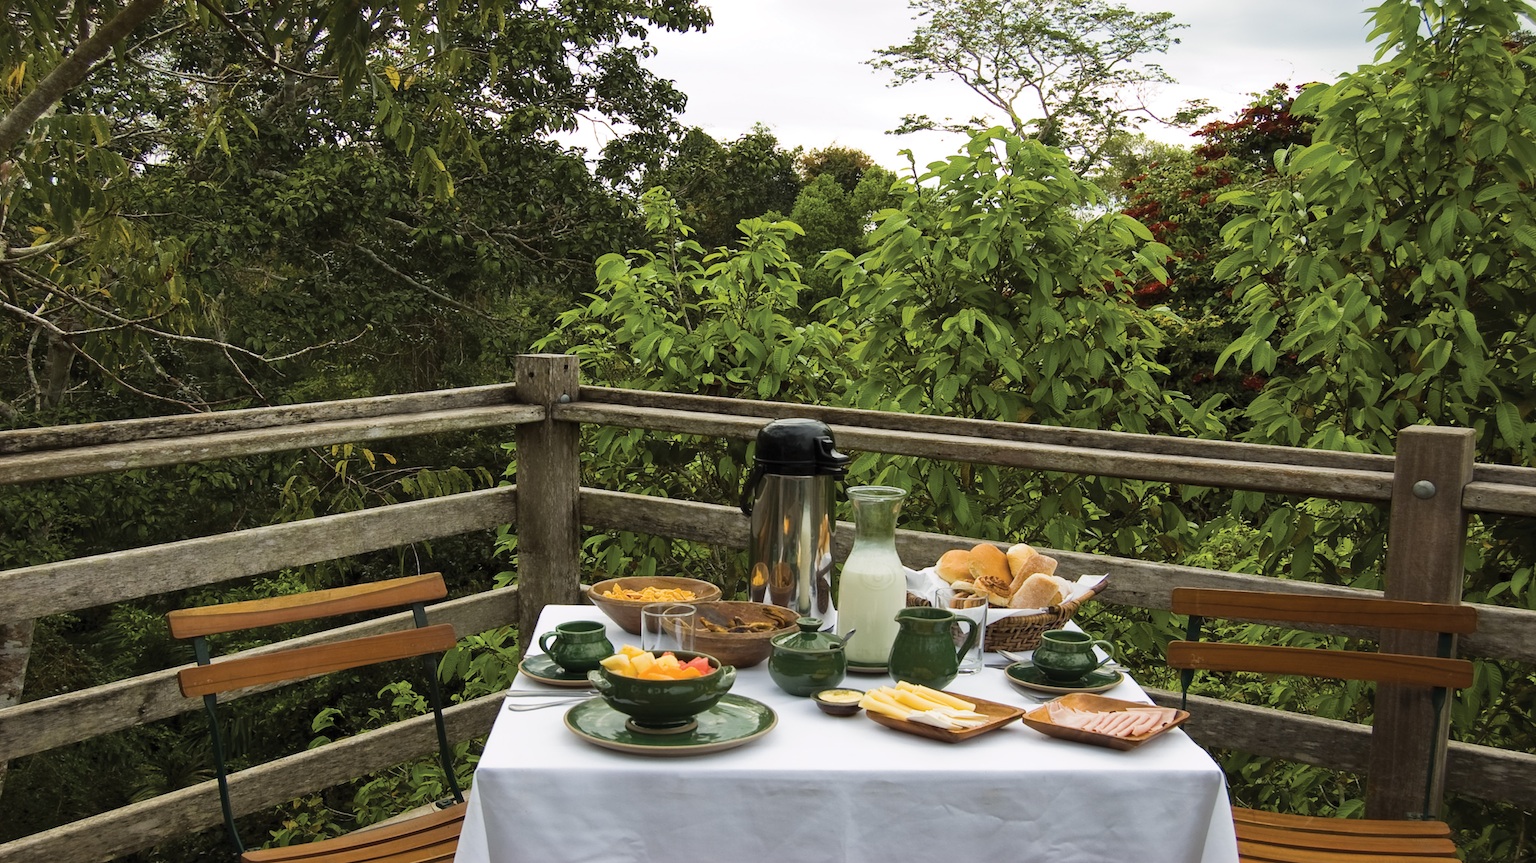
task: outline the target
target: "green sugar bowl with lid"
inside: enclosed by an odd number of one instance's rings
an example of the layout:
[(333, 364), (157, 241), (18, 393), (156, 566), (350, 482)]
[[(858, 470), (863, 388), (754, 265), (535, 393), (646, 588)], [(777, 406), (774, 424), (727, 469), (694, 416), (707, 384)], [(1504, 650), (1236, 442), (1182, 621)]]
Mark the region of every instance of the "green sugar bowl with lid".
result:
[(815, 618), (801, 618), (796, 621), (798, 631), (781, 634), (772, 639), (768, 667), (772, 680), (785, 692), (798, 696), (811, 696), (817, 692), (837, 686), (845, 677), (847, 666), (844, 644), (850, 636), (840, 637), (832, 633), (818, 631), (822, 622)]

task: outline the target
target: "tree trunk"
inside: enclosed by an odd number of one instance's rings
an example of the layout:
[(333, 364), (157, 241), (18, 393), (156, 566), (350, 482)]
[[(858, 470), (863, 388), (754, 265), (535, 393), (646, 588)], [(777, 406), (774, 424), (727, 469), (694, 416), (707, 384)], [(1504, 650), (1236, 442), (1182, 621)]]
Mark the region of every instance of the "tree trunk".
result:
[[(0, 625), (0, 709), (19, 703), (23, 690), (33, 634), (34, 624), (33, 620)], [(2, 790), (8, 762), (0, 760), (0, 788)]]
[[(42, 408), (47, 409), (58, 407), (63, 401), (70, 385), (70, 373), (75, 357), (75, 353), (71, 346), (60, 336), (49, 334), (47, 342), (47, 350), (44, 364), (42, 386)], [(60, 321), (62, 328), (68, 329), (68, 321)]]

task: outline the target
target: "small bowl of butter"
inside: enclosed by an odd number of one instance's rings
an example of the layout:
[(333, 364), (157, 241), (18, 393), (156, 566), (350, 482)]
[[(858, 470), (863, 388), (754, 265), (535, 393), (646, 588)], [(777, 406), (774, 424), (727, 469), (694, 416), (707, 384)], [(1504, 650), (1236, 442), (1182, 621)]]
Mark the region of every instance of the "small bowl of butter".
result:
[(834, 688), (817, 691), (812, 697), (819, 709), (826, 714), (834, 716), (849, 716), (857, 714), (860, 710), (859, 702), (865, 694), (861, 690), (841, 688)]

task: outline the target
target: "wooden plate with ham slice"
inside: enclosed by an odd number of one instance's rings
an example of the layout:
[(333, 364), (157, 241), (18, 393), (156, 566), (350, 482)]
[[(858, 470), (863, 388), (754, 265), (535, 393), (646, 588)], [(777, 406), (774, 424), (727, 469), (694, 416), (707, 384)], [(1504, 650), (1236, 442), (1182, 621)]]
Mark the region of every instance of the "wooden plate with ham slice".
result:
[(1031, 728), (1049, 736), (1122, 750), (1130, 750), (1186, 721), (1190, 713), (1172, 708), (1160, 707), (1084, 693), (1075, 693), (1060, 697), (1025, 714), (1021, 720)]

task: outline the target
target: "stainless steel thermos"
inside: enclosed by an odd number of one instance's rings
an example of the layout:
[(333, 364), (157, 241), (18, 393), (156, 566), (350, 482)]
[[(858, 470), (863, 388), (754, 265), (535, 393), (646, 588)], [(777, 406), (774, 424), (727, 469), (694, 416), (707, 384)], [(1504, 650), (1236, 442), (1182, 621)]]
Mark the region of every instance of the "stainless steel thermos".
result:
[(741, 509), (750, 519), (750, 594), (752, 601), (767, 602), (795, 610), (799, 616), (826, 619), (833, 610), (832, 537), (835, 530), (835, 482), (845, 474), (850, 458), (837, 451), (830, 428), (818, 420), (795, 418), (774, 421), (763, 427), (756, 437), (755, 464), (741, 495)]

